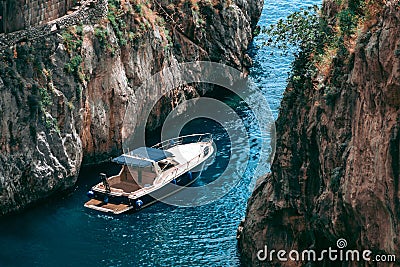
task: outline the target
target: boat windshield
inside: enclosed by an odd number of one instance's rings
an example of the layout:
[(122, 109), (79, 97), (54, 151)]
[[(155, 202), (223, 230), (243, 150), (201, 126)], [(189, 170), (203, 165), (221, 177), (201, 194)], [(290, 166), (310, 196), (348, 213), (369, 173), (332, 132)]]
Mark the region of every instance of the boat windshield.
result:
[(144, 186), (153, 184), (155, 179), (157, 176), (157, 174), (152, 165), (151, 166), (141, 167), (129, 167), (129, 171), (132, 175), (133, 176), (135, 181), (140, 185)]

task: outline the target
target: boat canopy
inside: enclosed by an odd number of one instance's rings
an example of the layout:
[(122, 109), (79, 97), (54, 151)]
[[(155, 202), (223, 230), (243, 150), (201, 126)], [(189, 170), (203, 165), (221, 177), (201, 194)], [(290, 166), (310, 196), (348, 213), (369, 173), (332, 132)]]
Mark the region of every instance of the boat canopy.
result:
[(113, 159), (112, 158), (112, 162), (125, 165), (137, 167), (147, 167), (152, 165), (152, 162), (157, 162), (172, 156), (174, 155), (170, 152), (159, 149), (146, 147), (141, 147), (127, 153)]

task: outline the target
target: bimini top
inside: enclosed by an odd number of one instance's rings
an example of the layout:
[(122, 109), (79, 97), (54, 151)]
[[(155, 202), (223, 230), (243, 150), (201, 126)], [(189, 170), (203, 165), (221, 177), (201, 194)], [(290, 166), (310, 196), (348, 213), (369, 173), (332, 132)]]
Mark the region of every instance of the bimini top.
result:
[(156, 162), (173, 156), (172, 152), (165, 151), (160, 149), (144, 147), (140, 147), (125, 154), (123, 154), (111, 160), (114, 162), (120, 164), (132, 166), (137, 167), (144, 167), (151, 166), (153, 161)]

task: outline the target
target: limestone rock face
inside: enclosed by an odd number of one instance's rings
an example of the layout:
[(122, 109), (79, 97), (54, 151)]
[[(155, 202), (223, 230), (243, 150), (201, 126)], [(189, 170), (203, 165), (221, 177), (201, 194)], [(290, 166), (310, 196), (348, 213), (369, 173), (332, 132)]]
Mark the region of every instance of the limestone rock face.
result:
[[(210, 3), (205, 4), (199, 3), (196, 8), (175, 5), (175, 9), (169, 10), (165, 7), (152, 7), (154, 12), (146, 11), (143, 18), (138, 16), (127, 3), (117, 7), (128, 14), (117, 13), (120, 26), (125, 20), (129, 34), (129, 39), (124, 40), (110, 17), (99, 25), (82, 25), (68, 30), (68, 34), (54, 34), (32, 42), (26, 42), (1, 52), (0, 70), (0, 215), (20, 210), (32, 203), (72, 187), (76, 181), (82, 161), (92, 163), (103, 161), (121, 152), (121, 129), (128, 102), (137, 103), (137, 113), (141, 112), (141, 104), (154, 95), (152, 91), (144, 93), (136, 90), (147, 78), (163, 69), (176, 63), (197, 60), (210, 60), (234, 66), (242, 71), (247, 72), (246, 49), (252, 37), (252, 32), (261, 13), (262, 1), (258, 0), (244, 1), (219, 2), (215, 7)], [(169, 94), (155, 107), (155, 111), (148, 121), (148, 129), (154, 129), (182, 99), (197, 97), (210, 88), (186, 86)], [(155, 14), (167, 22), (158, 24), (151, 20), (159, 21)], [(173, 15), (176, 25), (167, 20)]]
[[(241, 250), (244, 264), (251, 266), (303, 266), (307, 262), (262, 262), (257, 259), (257, 252), (266, 245), (271, 249), (299, 250), (312, 249), (319, 251), (330, 246), (336, 249), (336, 241), (340, 238), (347, 239), (347, 249), (369, 249), (375, 254), (391, 254), (400, 255), (400, 230), (399, 226), (400, 214), (399, 202), (400, 148), (400, 52), (400, 12), (398, 2), (390, 0), (376, 21), (372, 22), (367, 31), (358, 38), (354, 51), (347, 59), (339, 57), (333, 60), (332, 73), (341, 73), (336, 78), (337, 83), (335, 88), (307, 88), (303, 91), (289, 92), (293, 89), (288, 87), (282, 105), (282, 110), (277, 121), (277, 149), (271, 173), (264, 177), (249, 199), (246, 217), (240, 227), (239, 246)], [(374, 263), (360, 262), (344, 262), (339, 266), (373, 266)], [(332, 1), (324, 1), (330, 12), (335, 9)], [(327, 95), (334, 90), (335, 97), (327, 104)]]

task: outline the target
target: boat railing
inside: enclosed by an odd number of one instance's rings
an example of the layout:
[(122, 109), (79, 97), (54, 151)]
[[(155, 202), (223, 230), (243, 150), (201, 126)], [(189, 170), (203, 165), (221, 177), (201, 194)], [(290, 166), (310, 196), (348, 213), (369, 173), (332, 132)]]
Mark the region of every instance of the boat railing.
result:
[(206, 133), (204, 134), (195, 134), (183, 136), (180, 136), (175, 138), (169, 139), (152, 146), (152, 148), (155, 148), (165, 150), (169, 149), (178, 145), (193, 143), (204, 142), (208, 142), (206, 143), (212, 142), (212, 134), (210, 133)]
[[(179, 171), (183, 173), (189, 170), (193, 167), (192, 164), (195, 160), (197, 164), (203, 156), (204, 157), (208, 155), (209, 151), (209, 147), (207, 146), (205, 146), (200, 152), (199, 154), (191, 159), (185, 163), (174, 167), (170, 172), (165, 179), (167, 180), (170, 179), (170, 176), (175, 177), (177, 176), (178, 172)], [(207, 142), (211, 142), (212, 140), (211, 138), (210, 141), (204, 141)], [(186, 165), (185, 168), (183, 168), (181, 167), (185, 165)], [(207, 150), (207, 153), (204, 152)]]

